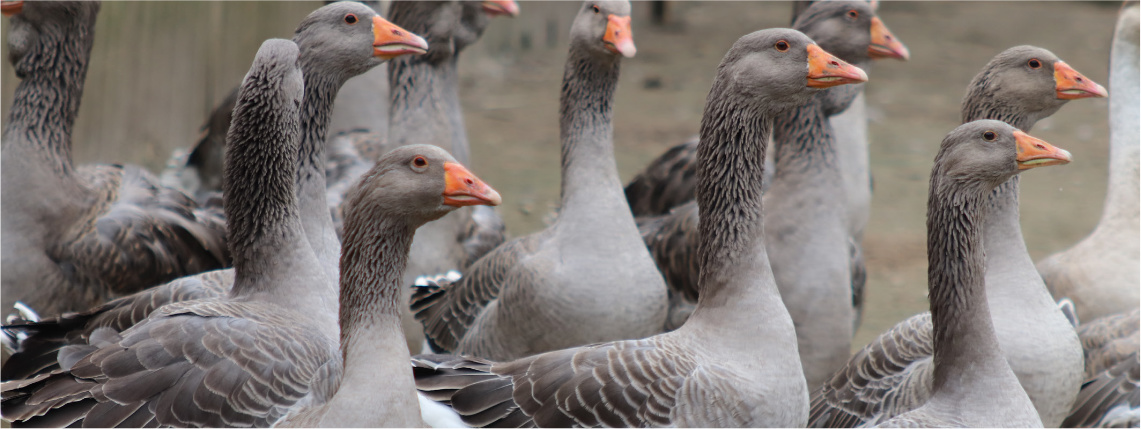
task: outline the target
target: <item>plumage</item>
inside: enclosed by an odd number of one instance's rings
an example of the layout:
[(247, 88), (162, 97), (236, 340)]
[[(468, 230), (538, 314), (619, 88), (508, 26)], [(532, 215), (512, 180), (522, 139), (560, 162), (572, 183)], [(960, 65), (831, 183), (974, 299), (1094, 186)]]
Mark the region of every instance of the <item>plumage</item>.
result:
[[(91, 344), (71, 345), (59, 353), (82, 357), (69, 368), (61, 368), (31, 383), (15, 381), (5, 385), (5, 415), (22, 421), (67, 404), (83, 403), (87, 410), (82, 412), (85, 425), (102, 426), (125, 422), (185, 426), (269, 426), (294, 408), (322, 403), (332, 395), (341, 370), (337, 337), (336, 302), (327, 298), (337, 291), (310, 237), (319, 237), (332, 229), (306, 231), (304, 196), (299, 196), (294, 186), (324, 180), (303, 177), (324, 167), (306, 156), (315, 153), (320, 160), (321, 134), (327, 124), (329, 103), (320, 101), (348, 77), (383, 62), (388, 54), (360, 47), (393, 44), (409, 47), (401, 53), (410, 53), (423, 44), (422, 39), (388, 23), (360, 4), (346, 1), (319, 9), (302, 21), (294, 42), (276, 39), (265, 42), (241, 89), (228, 137), (224, 205), (230, 225), (229, 245), (235, 256), (234, 284), (226, 295), (164, 305), (120, 334), (101, 328), (91, 333)], [(75, 384), (90, 384), (85, 392), (58, 399), (38, 392)], [(12, 415), (7, 410), (30, 406), (32, 414)], [(345, 20), (346, 15), (370, 23), (356, 26), (357, 19)], [(117, 407), (138, 408), (131, 415)]]
[(801, 426), (807, 415), (807, 390), (796, 350), (794, 329), (776, 289), (765, 253), (760, 193), (764, 157), (773, 116), (807, 102), (814, 90), (805, 84), (820, 74), (819, 64), (835, 63), (842, 79), (832, 85), (866, 78), (861, 71), (818, 49), (809, 38), (794, 30), (770, 28), (747, 35), (737, 41), (721, 63), (703, 115), (698, 197), (703, 217), (717, 221), (702, 224), (702, 290), (695, 312), (680, 329), (639, 340), (626, 340), (565, 349), (499, 363), (478, 358), (426, 355), (412, 359), (419, 390), (453, 407), (467, 424), (483, 426), (707, 426)]
[(1084, 382), (1070, 413), (1063, 423), (1063, 427), (1133, 427), (1141, 418), (1141, 392), (1138, 387), (1141, 362), (1138, 357), (1141, 349), (1141, 335), (1138, 328), (1141, 323), (1141, 312), (1134, 310), (1108, 316), (1090, 321), (1079, 326), (1077, 331), (1084, 350), (1085, 361)]
[[(1081, 381), (1081, 358), (1080, 345), (1070, 323), (1046, 289), (1027, 254), (1018, 220), (1017, 197), (1017, 175), (993, 190), (987, 198), (983, 237), (987, 266), (985, 277), (987, 299), (994, 329), (1010, 366), (1040, 413), (1043, 425), (1058, 426), (1077, 394)], [(885, 350), (883, 355), (858, 352), (814, 394), (814, 406), (809, 425), (813, 427), (847, 427), (874, 418), (873, 410), (886, 419), (921, 405), (931, 390), (929, 356), (895, 354), (895, 350), (934, 350), (931, 345), (901, 343)], [(1058, 98), (1059, 92), (1068, 82), (1055, 80), (1056, 63), (1070, 69), (1046, 49), (1028, 46), (1017, 46), (1001, 52), (989, 62), (971, 82), (962, 103), (963, 122), (981, 119), (998, 119), (1026, 132), (1039, 120), (1056, 112), (1067, 100)], [(912, 342), (934, 340), (930, 334), (915, 333), (901, 336), (900, 331), (931, 329), (929, 324), (913, 323), (914, 317), (881, 334)], [(1071, 78), (1076, 75), (1086, 82), (1086, 96), (1094, 96), (1099, 86), (1071, 70)], [(875, 390), (893, 390), (897, 393), (867, 393)], [(873, 340), (872, 345), (889, 340)]]
[(71, 135), (84, 87), (98, 3), (31, 3), (11, 19), (9, 45), (19, 82), (4, 131), (3, 168), (3, 308), (10, 308), (17, 298), (45, 316), (76, 311), (186, 275), (228, 266), (231, 261), (226, 247), (225, 222), (220, 210), (200, 207), (182, 192), (161, 186), (155, 176), (137, 166), (107, 165), (72, 166)]
[(564, 71), (560, 112), (560, 131), (562, 146), (562, 204), (558, 220), (545, 230), (504, 243), (474, 263), (459, 280), (436, 288), (415, 290), (412, 304), (430, 342), (446, 351), (503, 360), (556, 349), (611, 340), (644, 337), (661, 331), (666, 313), (666, 291), (660, 276), (641, 242), (628, 207), (622, 199), (613, 148), (611, 106), (619, 72), (620, 57), (634, 55), (628, 2), (585, 2), (571, 27), (571, 45)]

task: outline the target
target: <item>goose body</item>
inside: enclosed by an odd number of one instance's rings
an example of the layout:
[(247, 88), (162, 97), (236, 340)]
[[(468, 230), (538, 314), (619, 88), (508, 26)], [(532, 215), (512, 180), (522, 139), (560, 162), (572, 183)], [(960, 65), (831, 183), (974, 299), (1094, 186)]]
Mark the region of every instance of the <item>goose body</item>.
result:
[(1085, 351), (1084, 383), (1071, 411), (1063, 423), (1063, 427), (1134, 427), (1141, 418), (1141, 362), (1139, 358), (1141, 346), (1141, 334), (1138, 327), (1141, 322), (1141, 311), (1135, 310), (1112, 315), (1089, 321), (1078, 327), (1078, 335)]
[(891, 417), (880, 413), (870, 420), (879, 427), (1041, 427), (1042, 422), (1036, 409), (1003, 355), (989, 312), (984, 273), (986, 265), (982, 248), (987, 198), (994, 188), (1024, 169), (1070, 162), (1069, 154), (999, 121), (979, 120), (959, 126), (944, 139), (931, 174), (927, 215), (928, 243), (928, 283), (931, 306), (933, 361), (930, 367), (930, 394), (917, 408)]
[[(254, 112), (231, 125), (231, 143), (257, 148), (242, 152), (229, 144), (228, 174), (243, 175), (228, 180), (226, 211), (256, 220), (231, 225), (231, 249), (245, 249), (232, 277), (218, 274), (210, 279), (234, 282), (224, 295), (157, 306), (153, 299), (199, 296), (216, 287), (183, 283), (178, 287), (196, 289), (193, 293), (163, 289), (108, 309), (120, 323), (137, 315), (132, 310), (150, 313), (120, 333), (107, 329), (91, 331), (90, 342), (59, 351), (60, 368), (42, 376), (6, 384), (5, 416), (54, 410), (48, 418), (83, 418), (90, 424), (109, 426), (153, 421), (167, 425), (269, 425), (295, 406), (307, 406), (328, 397), (339, 370), (336, 283), (329, 283), (329, 272), (308, 236), (320, 238), (326, 233), (336, 239), (331, 228), (306, 231), (304, 198), (294, 187), (324, 176), (306, 176), (307, 168), (323, 174), (320, 150), (331, 96), (346, 76), (362, 72), (395, 54), (412, 53), (424, 45), (422, 39), (388, 23), (360, 3), (344, 2), (318, 9), (302, 22), (294, 43), (287, 41), (266, 42), (270, 62), (254, 64), (249, 81), (251, 98), (269, 98), (272, 102), (250, 102)], [(213, 396), (210, 403), (180, 402), (178, 407), (142, 407), (204, 388), (200, 383), (219, 377), (234, 388), (257, 391), (259, 407), (244, 407), (240, 393)], [(38, 392), (41, 386), (65, 386), (78, 390), (65, 401), (47, 404), (24, 402), (26, 395), (9, 400), (7, 394)], [(258, 385), (264, 360), (278, 359), (278, 372), (300, 390), (268, 392)], [(296, 103), (286, 97), (254, 93), (273, 90), (275, 81), (287, 90), (302, 73), (282, 72), (299, 66), (305, 73), (304, 94)], [(149, 362), (161, 371), (140, 373), (122, 369), (138, 359), (149, 359), (155, 343), (167, 347), (163, 359)], [(107, 393), (125, 381), (140, 387), (109, 403)], [(71, 403), (83, 403), (82, 414), (53, 408)], [(306, 122), (290, 135), (288, 122)], [(233, 347), (213, 348), (217, 341), (233, 343)], [(318, 207), (329, 222), (323, 199)], [(9, 415), (9, 407), (22, 407)], [(166, 384), (172, 375), (177, 384)]]
[[(1017, 188), (1018, 176), (995, 188), (988, 200), (982, 241), (987, 263), (985, 274), (986, 292), (993, 327), (1007, 361), (1038, 410), (1043, 424), (1054, 427), (1060, 424), (1076, 395), (1081, 381), (1081, 348), (1071, 324), (1041, 282), (1026, 251), (1018, 221)], [(877, 414), (887, 418), (913, 409), (926, 401), (931, 392), (933, 344), (931, 316), (925, 312), (899, 323), (858, 352), (814, 394), (811, 425), (815, 427), (851, 427), (866, 422)], [(1044, 48), (1017, 46), (999, 54), (972, 80), (962, 106), (963, 122), (981, 119), (999, 119), (1021, 130), (1029, 130), (1037, 120), (1053, 114), (1069, 99), (1104, 95), (1104, 89), (1078, 73)]]
[(401, 280), (414, 233), (418, 227), (459, 207), (480, 204), (499, 204), (500, 196), (468, 171), (444, 150), (430, 145), (408, 145), (386, 153), (352, 190), (346, 203), (344, 250), (342, 259), (340, 304), (341, 352), (344, 370), (327, 402), (298, 412), (286, 418), (279, 426), (320, 427), (411, 427), (423, 425), (417, 396), (407, 359), (408, 351), (400, 324), (400, 314), (403, 307)]
[(228, 266), (231, 260), (225, 244), (225, 221), (220, 211), (202, 208), (180, 191), (161, 186), (156, 177), (138, 166), (100, 165), (74, 166), (71, 158), (72, 132), (83, 91), (99, 3), (50, 2), (26, 4), (12, 19), (8, 41), (16, 74), (20, 78), (3, 135), (3, 214), (2, 218), (3, 262), (3, 308), (10, 308), (17, 299), (46, 316), (75, 311), (187, 275)]
[(1135, 3), (1123, 9), (1119, 15), (1111, 48), (1109, 96), (1110, 149), (1109, 184), (1103, 214), (1094, 232), (1071, 248), (1038, 261), (1038, 271), (1056, 299), (1068, 298), (1073, 301), (1080, 320), (1090, 320), (1138, 308), (1141, 297), (1141, 274), (1135, 269), (1136, 261), (1141, 259), (1141, 245), (1134, 239), (1140, 232), (1141, 204), (1139, 200), (1138, 170), (1141, 163), (1141, 127), (1138, 119), (1141, 115), (1139, 56), (1139, 7)]
[(613, 152), (611, 109), (612, 97), (617, 82), (620, 56), (633, 56), (634, 50), (628, 17), (630, 5), (625, 2), (586, 2), (571, 28), (571, 47), (564, 75), (560, 125), (562, 145), (562, 205), (558, 220), (545, 230), (504, 243), (473, 264), (460, 280), (438, 286), (417, 288), (412, 298), (416, 317), (424, 323), (426, 336), (436, 349), (502, 360), (511, 359), (562, 348), (619, 339), (647, 337), (661, 331), (666, 311), (666, 290), (639, 236), (628, 207), (623, 200)]
[[(799, 352), (809, 386), (818, 386), (848, 358), (856, 318), (853, 302), (851, 242), (843, 181), (838, 165), (835, 135), (829, 123), (829, 115), (845, 108), (859, 92), (845, 85), (817, 93), (810, 102), (774, 117), (775, 170), (764, 196), (766, 210), (765, 237), (773, 272), (783, 300), (797, 327)], [(856, 63), (869, 63), (873, 47), (890, 44), (896, 55), (906, 55), (906, 48), (894, 38), (865, 1), (821, 2), (808, 8), (797, 21), (796, 27), (844, 60)], [(698, 209), (696, 203), (690, 202), (657, 219), (639, 219), (639, 226), (647, 245), (669, 283), (674, 297), (681, 295), (691, 300), (698, 295), (696, 285), (700, 270), (697, 264)], [(672, 310), (670, 322), (675, 326), (683, 319), (677, 310)]]
[(863, 72), (822, 51), (806, 36), (792, 29), (769, 29), (747, 35), (738, 40), (720, 64), (702, 121), (698, 198), (702, 218), (716, 221), (702, 223), (702, 292), (694, 313), (680, 329), (639, 340), (626, 340), (549, 352), (509, 362), (495, 363), (486, 360), (435, 355), (413, 358), (417, 385), (425, 394), (447, 402), (472, 426), (533, 425), (545, 427), (589, 426), (778, 426), (791, 427), (804, 425), (807, 389), (797, 355), (795, 331), (775, 285), (765, 252), (761, 192), (764, 156), (774, 116), (807, 102), (814, 90), (808, 85), (828, 76), (831, 85), (867, 80)]

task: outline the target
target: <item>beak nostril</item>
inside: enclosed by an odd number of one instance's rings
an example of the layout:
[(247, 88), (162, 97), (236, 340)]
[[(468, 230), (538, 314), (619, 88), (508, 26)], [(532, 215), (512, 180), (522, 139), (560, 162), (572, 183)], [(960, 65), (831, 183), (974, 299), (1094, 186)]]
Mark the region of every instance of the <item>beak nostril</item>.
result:
[(392, 30), (392, 34), (397, 36), (401, 36), (403, 35), (401, 31), (399, 30), (394, 30), (396, 29)]
[(1041, 150), (1045, 150), (1045, 148), (1044, 146), (1040, 144), (1036, 144), (1035, 147)]
[(465, 181), (466, 184), (469, 185), (474, 185), (474, 180), (470, 179), (471, 178), (466, 178)]
[(840, 64), (836, 61), (832, 61), (829, 63), (833, 66), (839, 66)]

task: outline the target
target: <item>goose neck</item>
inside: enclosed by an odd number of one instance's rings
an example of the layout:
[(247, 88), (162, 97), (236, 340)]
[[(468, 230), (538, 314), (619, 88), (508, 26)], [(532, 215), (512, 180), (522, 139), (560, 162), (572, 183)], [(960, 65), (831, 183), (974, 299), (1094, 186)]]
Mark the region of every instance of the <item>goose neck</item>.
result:
[(581, 208), (590, 211), (593, 204), (605, 204), (614, 199), (609, 194), (621, 195), (622, 186), (618, 174), (613, 150), (612, 101), (619, 74), (619, 60), (612, 58), (601, 58), (572, 48), (565, 68), (560, 103), (561, 179), (561, 205), (564, 211), (569, 209), (573, 212)]
[(1124, 16), (1120, 19), (1111, 50), (1109, 85), (1110, 160), (1107, 196), (1100, 225), (1112, 228), (1120, 226), (1137, 230), (1141, 208), (1139, 204), (1139, 166), (1141, 159), (1141, 126), (1136, 118), (1141, 117), (1141, 106), (1138, 102), (1138, 95), (1141, 91), (1141, 72), (1139, 68), (1139, 52), (1135, 21), (1132, 27), (1123, 24), (1128, 18)]
[[(776, 171), (774, 177), (774, 182), (786, 177), (812, 175), (813, 181), (818, 181), (822, 173), (837, 172), (837, 158), (832, 130), (821, 99), (825, 94), (819, 92), (809, 103), (775, 118), (772, 139), (775, 153), (773, 158)], [(837, 180), (839, 175), (834, 175)]]
[(1005, 359), (1001, 355), (990, 315), (984, 281), (985, 262), (981, 244), (985, 192), (973, 185), (940, 180), (937, 173), (933, 173), (928, 211), (928, 275), (929, 295), (933, 325), (934, 357), (935, 366), (933, 384), (935, 390), (953, 390), (961, 386), (971, 374), (986, 374), (981, 369), (1005, 364)]
[(396, 330), (400, 329), (400, 286), (407, 263), (415, 228), (404, 222), (384, 217), (368, 216), (374, 210), (355, 210), (347, 215), (345, 221), (344, 246), (341, 258), (340, 281), (340, 324), (342, 331), (342, 344), (349, 344), (355, 333), (377, 329), (382, 330), (395, 326)]
[(700, 219), (698, 255), (701, 269), (699, 307), (744, 304), (741, 296), (752, 296), (759, 292), (775, 292), (776, 288), (765, 251), (761, 191), (765, 155), (773, 119), (753, 106), (740, 102), (730, 94), (720, 97), (711, 92), (702, 124), (700, 141), (697, 152), (697, 198)]
[(337, 263), (340, 248), (326, 200), (325, 146), (334, 98), (347, 78), (328, 73), (302, 60), (301, 66), (305, 77), (305, 90), (300, 117), (302, 134), (297, 152), (296, 189), (301, 218), (307, 240), (319, 258), (329, 278), (330, 292), (334, 293), (337, 280)]
[(391, 91), (391, 100), (389, 142), (395, 146), (423, 143), (434, 144), (448, 150), (462, 164), (468, 165), (469, 150), (458, 93), (458, 74), (455, 57), (439, 62), (433, 62), (414, 56), (404, 56), (393, 60), (390, 64), (389, 78)]
[(61, 177), (71, 177), (74, 172), (71, 150), (71, 137), (83, 92), (90, 54), (93, 44), (95, 15), (91, 14), (89, 18), (75, 23), (71, 29), (47, 25), (40, 27), (35, 49), (27, 53), (15, 65), (16, 74), (22, 79), (14, 91), (7, 124), (3, 130), (5, 155), (12, 148), (19, 148), (21, 164), (35, 160), (37, 165), (46, 165)]

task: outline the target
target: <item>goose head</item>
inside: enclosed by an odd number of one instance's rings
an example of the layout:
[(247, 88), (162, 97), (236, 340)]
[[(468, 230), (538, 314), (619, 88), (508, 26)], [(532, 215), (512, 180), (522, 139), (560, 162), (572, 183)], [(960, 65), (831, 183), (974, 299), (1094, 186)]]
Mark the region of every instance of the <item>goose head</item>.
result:
[(499, 205), (502, 197), (497, 192), (456, 161), (447, 151), (431, 145), (408, 145), (392, 150), (379, 159), (373, 169), (368, 172), (347, 199), (351, 207), (367, 210), (374, 214), (410, 219), (413, 227), (435, 220), (460, 207), (476, 205)]
[(584, 3), (572, 24), (570, 38), (572, 46), (578, 46), (585, 47), (585, 51), (597, 55), (616, 58), (620, 56), (632, 59), (636, 53), (636, 48), (634, 44), (631, 25), (631, 7), (629, 1), (612, 1), (592, 0)]
[[(988, 99), (995, 109), (1028, 113), (1033, 121), (1052, 115), (1068, 101), (1075, 99), (1108, 96), (1105, 88), (1079, 73), (1047, 49), (1024, 45), (1008, 49), (995, 56), (973, 80), (968, 90), (967, 99), (975, 98)], [(964, 103), (963, 116), (967, 120), (972, 103)]]
[[(9, 62), (14, 66), (17, 77), (23, 78), (38, 65), (52, 63), (48, 58), (57, 57), (67, 38), (76, 37), (92, 41), (91, 33), (100, 7), (100, 2), (65, 1), (55, 2), (51, 1), (41, 2), (5, 1), (0, 4), (3, 15), (11, 17), (8, 29)], [(26, 57), (30, 61), (23, 61)]]
[(421, 37), (395, 25), (376, 14), (372, 8), (357, 2), (345, 1), (322, 6), (306, 17), (297, 28), (294, 39), (303, 53), (302, 60), (315, 67), (302, 67), (306, 70), (319, 68), (344, 80), (363, 73), (383, 62), (402, 55), (426, 53), (428, 43)]
[(811, 39), (799, 31), (779, 28), (756, 31), (738, 39), (726, 55), (718, 69), (718, 80), (728, 87), (715, 92), (737, 94), (737, 98), (755, 106), (763, 105), (775, 111), (791, 109), (804, 104), (817, 90), (840, 85), (867, 82), (867, 77), (864, 71), (825, 51)]
[(876, 14), (872, 4), (864, 1), (815, 2), (797, 18), (794, 27), (810, 37), (825, 50), (850, 63), (862, 63), (871, 59), (892, 58), (902, 60), (908, 60), (910, 56), (908, 49), (888, 28)]
[(1039, 167), (1069, 163), (1073, 159), (1069, 152), (1028, 134), (1004, 122), (995, 120), (978, 120), (961, 125), (948, 134), (943, 141), (936, 164), (942, 166), (944, 174), (952, 180), (978, 182), (989, 189), (999, 185), (1022, 171)]

